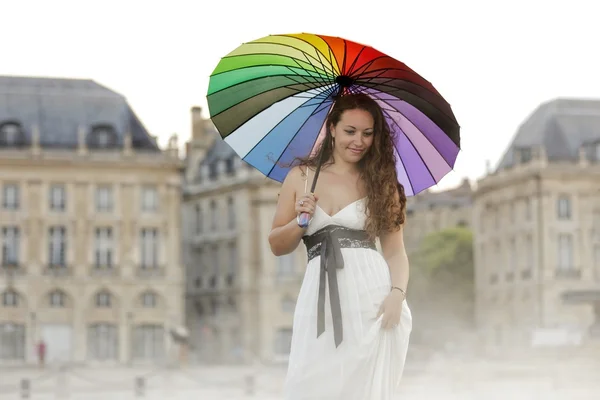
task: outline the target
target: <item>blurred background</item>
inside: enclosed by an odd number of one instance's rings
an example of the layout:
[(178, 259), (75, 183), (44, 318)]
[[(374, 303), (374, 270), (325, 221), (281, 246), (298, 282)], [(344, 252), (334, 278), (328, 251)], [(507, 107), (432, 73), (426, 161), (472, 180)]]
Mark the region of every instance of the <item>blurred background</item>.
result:
[(450, 101), (461, 127), (462, 147), (455, 170), (437, 187), (409, 199), (405, 239), (412, 267), (408, 298), (415, 322), (400, 399), (600, 399), (600, 92), (597, 17), (600, 6), (591, 1), (441, 1), (247, 2), (36, 1), (0, 2), (1, 23), (0, 94), (0, 399), (193, 398), (280, 399), (292, 331), (292, 317), (306, 262), (305, 245), (285, 257), (273, 257), (267, 240), (280, 186), (247, 165), (222, 141), (208, 117), (205, 98), (209, 76), (221, 57), (242, 43), (273, 33), (308, 32), (339, 36), (370, 45), (397, 58), (424, 76)]

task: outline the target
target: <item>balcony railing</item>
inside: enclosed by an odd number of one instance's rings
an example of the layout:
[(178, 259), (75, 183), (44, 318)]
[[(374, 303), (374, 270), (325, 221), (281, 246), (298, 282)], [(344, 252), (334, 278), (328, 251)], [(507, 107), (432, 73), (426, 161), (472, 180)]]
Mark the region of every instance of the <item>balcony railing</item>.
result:
[(4, 262), (0, 267), (0, 275), (11, 277), (21, 276), (25, 275), (26, 272), (24, 267), (20, 266), (18, 262)]
[(90, 276), (95, 277), (115, 277), (119, 276), (119, 270), (116, 266), (112, 265), (94, 265), (90, 270)]
[(64, 277), (71, 276), (73, 271), (72, 272), (72, 267), (62, 264), (50, 264), (43, 270), (43, 275), (48, 276), (60, 277)]
[(153, 278), (164, 277), (165, 275), (165, 268), (162, 266), (158, 266), (140, 265), (137, 270), (137, 277), (144, 278)]

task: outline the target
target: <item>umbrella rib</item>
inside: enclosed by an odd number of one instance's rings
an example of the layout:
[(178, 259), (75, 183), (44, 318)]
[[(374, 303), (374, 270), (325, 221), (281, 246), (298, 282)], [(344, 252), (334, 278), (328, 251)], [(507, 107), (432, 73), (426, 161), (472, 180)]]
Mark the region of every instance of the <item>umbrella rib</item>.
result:
[[(374, 87), (371, 88), (383, 92), (386, 90), (381, 90), (383, 87), (391, 89), (395, 91), (401, 91), (409, 93), (414, 96), (419, 98), (426, 102), (437, 110), (453, 124), (458, 124), (454, 116), (449, 115), (438, 107), (422, 97), (408, 90), (390, 85), (387, 85), (387, 83), (395, 81), (395, 79), (388, 79), (388, 82), (384, 83), (373, 83)], [(371, 82), (359, 82), (360, 85), (368, 84)], [(443, 99), (443, 101), (450, 106), (441, 96), (437, 95), (435, 96)], [(398, 98), (402, 101), (403, 99)]]
[[(389, 106), (389, 109), (399, 113), (401, 115), (414, 126), (416, 126), (414, 127), (420, 131), (420, 130), (410, 118), (409, 118), (401, 111), (395, 108), (389, 103), (385, 100), (378, 96), (374, 94), (371, 94), (375, 97), (380, 101), (384, 103), (388, 106)], [(440, 155), (442, 154), (437, 150), (437, 148), (434, 144), (427, 136), (423, 134), (423, 136)], [(453, 168), (446, 159), (442, 156), (442, 158), (447, 165), (450, 169), (454, 169)], [(400, 99), (399, 99), (401, 101), (405, 101)], [(406, 134), (404, 135), (408, 138)], [(445, 132), (441, 131), (445, 134)]]
[[(437, 185), (437, 182), (427, 164), (411, 139), (402, 129), (398, 124), (391, 116), (386, 109), (382, 107), (382, 111), (387, 115), (394, 124), (404, 135), (410, 143), (413, 148), (423, 163), (432, 179)], [(372, 95), (389, 106), (390, 105), (376, 95), (374, 94)], [(407, 178), (408, 176), (410, 181), (410, 178), (407, 170)], [(400, 152), (397, 148), (399, 156)], [(414, 193), (414, 186), (413, 191)], [(438, 153), (439, 155), (439, 150)], [(412, 182), (411, 185), (412, 187)]]
[[(267, 175), (268, 176), (269, 176), (287, 149), (294, 139), (306, 124), (309, 119), (314, 115), (315, 115), (316, 110), (319, 110), (320, 106), (327, 101), (328, 97), (325, 97), (319, 104), (311, 114), (303, 123), (300, 127), (288, 142), (288, 143), (280, 154), (276, 161), (275, 161), (273, 166), (269, 171)], [(317, 140), (319, 135), (317, 133)], [(316, 138), (315, 141), (316, 143)], [(311, 149), (312, 151), (312, 146)]]
[[(324, 65), (322, 61), (312, 56), (299, 48), (293, 46), (288, 44), (273, 42), (266, 41), (262, 42), (250, 42), (245, 45), (255, 45), (253, 44), (259, 45), (264, 43), (291, 48), (304, 54), (307, 58), (307, 62), (312, 65), (315, 66), (313, 62), (308, 59), (309, 57), (318, 63), (322, 66), (324, 71), (330, 71), (334, 75), (336, 74), (334, 70), (328, 68)], [(306, 43), (314, 49), (316, 53), (326, 56), (319, 51), (311, 44), (302, 39), (297, 38), (293, 37)], [(280, 35), (278, 36), (291, 37), (284, 35)], [(252, 53), (255, 54), (261, 54), (259, 53)]]
[[(271, 78), (275, 76), (262, 76), (254, 78), (248, 80), (231, 85), (219, 90), (209, 94), (211, 96), (224, 91), (235, 87), (241, 85), (243, 85), (249, 82), (255, 81), (261, 79)], [(307, 85), (314, 84), (312, 85), (321, 84), (330, 84), (330, 82), (325, 80), (317, 79), (313, 77), (304, 77), (308, 82), (299, 82), (301, 83), (296, 82), (296, 84), (302, 84)], [(291, 79), (290, 77), (295, 75), (281, 74), (276, 76), (285, 77)], [(292, 84), (288, 85), (283, 85), (273, 89), (282, 88), (290, 88), (289, 86), (294, 85)], [(272, 88), (268, 90), (273, 90)]]
[[(310, 46), (314, 49), (316, 53), (321, 55), (324, 59), (326, 56), (322, 52), (315, 47), (315, 46), (304, 39), (293, 36), (285, 35), (280, 35), (278, 36), (289, 37), (302, 41)], [(324, 64), (322, 60), (318, 59), (317, 61), (320, 63), (323, 68), (323, 69), (327, 69)], [(298, 48), (285, 44), (280, 44), (288, 47), (298, 50)], [(334, 69), (333, 68), (333, 64), (332, 67), (331, 71), (334, 76), (336, 74)], [(274, 43), (268, 42), (265, 43), (269, 43), (273, 44)], [(280, 43), (275, 43), (278, 44)]]
[(366, 70), (368, 70), (369, 66), (373, 64), (377, 61), (384, 58), (388, 58), (389, 59), (393, 62), (404, 66), (407, 69), (401, 68), (397, 68), (400, 70), (406, 71), (416, 75), (422, 78), (422, 77), (405, 64), (387, 55), (383, 55), (376, 57), (366, 62), (357, 68), (355, 72), (360, 75), (361, 74), (365, 72), (357, 72), (364, 68), (366, 73)]
[[(280, 120), (272, 129), (267, 132), (251, 149), (250, 148), (246, 154), (248, 154), (254, 150), (265, 138), (269, 136), (270, 133), (282, 123), (282, 121), (290, 115), (296, 110), (304, 106), (306, 102), (301, 105), (301, 106), (297, 107), (292, 110), (282, 118)], [(308, 98), (307, 102), (311, 99), (313, 99), (319, 97), (322, 93), (321, 91), (314, 96), (310, 98)], [(241, 126), (245, 124), (248, 120), (247, 120), (238, 126)], [(256, 114), (257, 115), (261, 112), (265, 111), (264, 110), (263, 108), (263, 110)]]
[(356, 64), (357, 63), (360, 56), (366, 48), (366, 46), (363, 46), (356, 56), (355, 56), (353, 61), (351, 65), (348, 70), (347, 75), (349, 76), (353, 76), (353, 72)]
[[(433, 95), (441, 98), (444, 102), (448, 103), (436, 90), (432, 91), (431, 88), (424, 86), (421, 84), (414, 81), (408, 79), (392, 78), (384, 78), (389, 80), (388, 82), (398, 81), (402, 81), (407, 82), (424, 89)], [(371, 83), (375, 79), (380, 78), (381, 74), (386, 72), (395, 70), (400, 71), (405, 71), (400, 69), (394, 68), (383, 68), (380, 69), (369, 71), (369, 73), (380, 72), (378, 75), (372, 76), (364, 78), (358, 77), (357, 80), (362, 83), (362, 82)], [(415, 74), (418, 77), (429, 83), (433, 87), (431, 83), (420, 76)]]
[[(329, 76), (333, 74), (332, 72), (325, 69), (320, 68), (312, 63), (308, 59), (304, 60), (299, 59), (295, 57), (285, 56), (294, 62), (298, 67), (300, 69), (309, 71), (308, 69), (299, 63), (304, 62), (314, 68), (316, 72), (320, 75)], [(253, 67), (274, 66), (289, 67), (289, 65), (283, 64), (275, 64), (272, 63), (268, 64), (260, 64), (248, 65), (234, 68), (230, 70), (214, 73), (210, 75), (211, 78), (228, 72), (240, 70)], [(281, 56), (281, 54), (271, 53), (250, 53), (246, 54), (222, 57), (222, 59), (233, 59), (238, 57), (251, 56)]]
[[(326, 55), (323, 53), (316, 47), (311, 43), (302, 38), (286, 35), (281, 35), (287, 37), (291, 37), (299, 40), (302, 41), (312, 47), (315, 51), (318, 54), (326, 60)], [(330, 60), (330, 61), (332, 68), (332, 74), (335, 75), (337, 74), (334, 67), (332, 60)], [(314, 35), (318, 37), (326, 43), (326, 42), (321, 36), (317, 35)], [(323, 62), (322, 60), (318, 60), (323, 66), (324, 66)], [(328, 49), (329, 49), (330, 45), (327, 45)], [(337, 60), (336, 58), (336, 62), (337, 64)]]

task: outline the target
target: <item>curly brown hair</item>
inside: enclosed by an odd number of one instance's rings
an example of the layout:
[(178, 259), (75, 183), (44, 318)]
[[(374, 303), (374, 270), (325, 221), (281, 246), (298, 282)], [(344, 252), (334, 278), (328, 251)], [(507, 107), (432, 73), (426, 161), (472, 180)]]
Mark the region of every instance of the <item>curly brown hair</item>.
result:
[(346, 94), (336, 99), (326, 122), (326, 135), (319, 148), (313, 155), (305, 158), (296, 158), (297, 165), (317, 168), (321, 151), (324, 151), (322, 167), (333, 164), (333, 138), (329, 127), (337, 125), (346, 110), (360, 109), (368, 112), (372, 115), (374, 122), (374, 136), (373, 144), (359, 162), (360, 179), (364, 182), (367, 193), (366, 212), (367, 217), (365, 229), (372, 239), (384, 233), (398, 230), (405, 221), (406, 197), (403, 186), (398, 182), (394, 149), (395, 134), (391, 131), (384, 116), (383, 111), (376, 101), (366, 94)]

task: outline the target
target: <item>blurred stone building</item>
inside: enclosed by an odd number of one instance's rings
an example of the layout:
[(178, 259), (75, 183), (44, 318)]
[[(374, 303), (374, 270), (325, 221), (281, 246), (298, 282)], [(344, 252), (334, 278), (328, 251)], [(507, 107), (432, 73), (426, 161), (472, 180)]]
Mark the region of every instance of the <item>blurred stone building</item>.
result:
[(300, 245), (294, 254), (276, 258), (271, 252), (268, 240), (280, 185), (264, 176), (241, 160), (219, 136), (211, 122), (202, 118), (200, 108), (195, 107), (191, 109), (192, 127), (192, 139), (187, 145), (182, 212), (183, 227), (183, 262), (186, 268), (186, 319), (191, 335), (192, 357), (197, 362), (239, 362), (257, 360), (269, 362), (286, 360), (289, 352), (294, 306), (303, 275), (306, 259), (304, 245)]
[(42, 339), (46, 344), (48, 362), (129, 363), (162, 360), (169, 343), (168, 332), (183, 323), (182, 267), (180, 263), (180, 226), (179, 222), (181, 167), (176, 148), (162, 152), (137, 118), (123, 96), (89, 80), (7, 77), (0, 78), (0, 363), (22, 363), (36, 361), (36, 344)]
[(447, 190), (436, 192), (428, 191), (407, 198), (407, 219), (404, 234), (405, 246), (409, 255), (417, 250), (424, 237), (431, 233), (457, 226), (471, 227), (472, 223), (472, 195), (473, 191), (470, 182), (465, 178), (459, 186)]
[(485, 344), (491, 346), (528, 346), (580, 344), (592, 339), (600, 326), (600, 101), (559, 99), (540, 105), (520, 127), (495, 171), (479, 181), (473, 200), (476, 270), (477, 318)]

